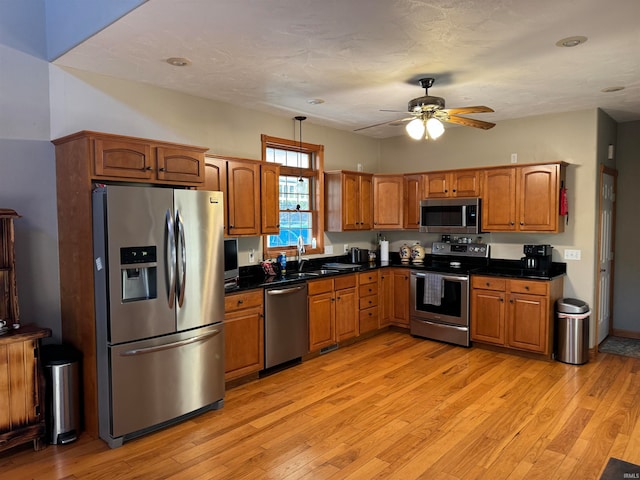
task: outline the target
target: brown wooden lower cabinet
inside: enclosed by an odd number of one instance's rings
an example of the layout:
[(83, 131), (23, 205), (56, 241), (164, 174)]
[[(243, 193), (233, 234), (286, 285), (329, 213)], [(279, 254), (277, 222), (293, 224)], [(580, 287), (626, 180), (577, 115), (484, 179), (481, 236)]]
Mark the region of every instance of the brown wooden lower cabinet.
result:
[(359, 328), (360, 334), (366, 333), (375, 330), (379, 328), (379, 299), (378, 294), (379, 290), (378, 286), (379, 282), (379, 271), (373, 271), (363, 272), (358, 274), (359, 311)]
[(333, 279), (321, 279), (308, 282), (308, 310), (309, 332), (309, 351), (313, 352), (336, 343), (335, 297), (334, 294), (334, 283)]
[(0, 451), (33, 440), (34, 449), (39, 450), (45, 446), (45, 418), (44, 381), (41, 366), (39, 360), (39, 339), (50, 336), (50, 330), (40, 328), (30, 325), (26, 325), (17, 330), (12, 330), (0, 337)]
[(409, 270), (405, 268), (397, 268), (392, 271), (392, 279), (393, 302), (392, 317), (391, 321), (393, 325), (399, 326), (405, 328), (409, 328), (409, 310), (410, 294), (409, 290), (410, 286), (409, 278), (410, 274)]
[(554, 305), (563, 293), (563, 277), (548, 281), (540, 280), (510, 279), (486, 276), (472, 276), (471, 309), (471, 341), (544, 355), (550, 358), (553, 352), (554, 322)]
[(250, 291), (226, 295), (225, 300), (225, 381), (232, 380), (250, 374), (258, 372), (264, 368), (264, 325), (263, 288)]
[(342, 341), (359, 336), (359, 324), (357, 315), (358, 309), (358, 293), (356, 289), (356, 274), (351, 274), (347, 275), (339, 276), (334, 279), (335, 307), (336, 341)]

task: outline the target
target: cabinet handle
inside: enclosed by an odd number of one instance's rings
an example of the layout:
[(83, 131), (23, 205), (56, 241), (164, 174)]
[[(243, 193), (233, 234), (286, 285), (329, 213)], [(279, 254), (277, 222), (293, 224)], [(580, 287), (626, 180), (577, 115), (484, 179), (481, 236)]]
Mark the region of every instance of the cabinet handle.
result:
[(510, 225), (514, 225), (516, 223), (512, 221), (511, 220)]
[(331, 300), (331, 302), (335, 302), (335, 298), (332, 297)]
[(146, 167), (142, 169), (148, 171), (152, 170), (152, 167), (150, 166), (146, 166), (148, 167)]
[(514, 302), (514, 300), (512, 299), (510, 299), (510, 303), (513, 304)]
[(504, 302), (504, 298), (500, 297), (500, 302)]
[(337, 297), (337, 300), (341, 300), (341, 297)]
[(452, 192), (454, 193), (458, 190), (455, 189), (453, 189)]
[(524, 226), (524, 222), (521, 221), (520, 224), (522, 226)]
[(369, 288), (369, 292), (372, 292), (372, 290), (373, 289)]
[(239, 299), (237, 303), (239, 305), (241, 305), (245, 302), (241, 299)]
[(529, 286), (525, 286), (525, 288), (524, 286), (525, 290), (529, 291), (527, 290), (529, 290)]
[(486, 282), (486, 286), (489, 287), (490, 286), (490, 282)]
[(280, 224), (278, 224), (277, 223), (276, 228), (279, 228), (280, 226)]
[(166, 168), (163, 167), (159, 168), (159, 170), (160, 172), (164, 172), (166, 170), (164, 169)]

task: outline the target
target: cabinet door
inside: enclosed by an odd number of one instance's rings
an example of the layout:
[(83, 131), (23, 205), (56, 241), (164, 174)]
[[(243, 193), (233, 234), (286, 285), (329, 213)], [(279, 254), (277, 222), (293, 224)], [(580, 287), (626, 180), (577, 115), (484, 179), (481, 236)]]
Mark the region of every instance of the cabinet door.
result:
[(228, 196), (228, 235), (251, 235), (255, 236), (260, 234), (260, 164), (252, 163), (228, 159), (227, 164)]
[(342, 230), (346, 231), (351, 230), (358, 230), (360, 227), (360, 198), (359, 191), (360, 187), (359, 176), (354, 174), (344, 174), (342, 180), (342, 213), (343, 217), (342, 224)]
[(158, 147), (156, 151), (157, 170), (156, 174), (158, 180), (163, 181), (182, 182), (191, 184), (204, 183), (204, 153), (185, 149)]
[(311, 352), (336, 343), (335, 326), (335, 301), (333, 292), (321, 294), (308, 296), (309, 332), (309, 349)]
[(263, 234), (278, 234), (280, 229), (279, 190), (279, 181), (280, 169), (279, 165), (273, 164), (266, 164), (261, 166), (261, 211), (262, 215), (261, 230)]
[(434, 172), (426, 175), (426, 198), (443, 198), (451, 196), (449, 181), (449, 176), (448, 172)]
[(505, 342), (505, 303), (504, 301), (505, 293), (497, 291), (472, 289), (471, 306), (471, 340), (494, 344), (504, 346)]
[(531, 295), (515, 294), (511, 294), (509, 298), (509, 309), (507, 331), (507, 345), (514, 348), (545, 354), (549, 352), (547, 310), (548, 312), (547, 297)]
[(484, 231), (516, 231), (516, 173), (515, 168), (505, 168), (503, 169), (490, 169), (485, 171), (483, 184), (482, 215), (482, 227)]
[(264, 366), (264, 327), (262, 307), (242, 310), (225, 315), (225, 381), (263, 370)]
[(404, 201), (403, 210), (403, 225), (404, 229), (419, 229), (420, 219), (420, 201), (426, 197), (424, 183), (425, 185), (425, 175), (418, 174), (416, 175), (405, 175), (404, 180), (403, 197)]
[(224, 210), (224, 229), (225, 235), (227, 234), (228, 218), (227, 191), (227, 180), (226, 161), (221, 159), (209, 157), (205, 157), (204, 184), (197, 189), (201, 190), (218, 191), (223, 192)]
[(379, 292), (380, 297), (379, 306), (379, 327), (381, 328), (390, 325), (392, 320), (393, 302), (393, 275), (391, 269), (382, 269), (380, 277), (380, 288)]
[(475, 197), (479, 195), (480, 191), (480, 175), (478, 171), (462, 171), (458, 172), (451, 172), (451, 178), (452, 191), (455, 197)]
[(519, 231), (556, 231), (558, 226), (559, 208), (559, 186), (557, 181), (560, 165), (543, 165), (519, 168), (518, 180), (519, 184)]
[(357, 313), (358, 309), (357, 293), (355, 288), (350, 288), (335, 291), (335, 312), (336, 334), (336, 340), (340, 341), (358, 336), (358, 317)]
[(409, 327), (409, 271), (405, 269), (397, 269), (392, 272), (393, 278), (393, 323), (403, 327)]
[(402, 176), (382, 176), (374, 175), (373, 182), (374, 228), (387, 230), (392, 229), (403, 229), (403, 185), (404, 181)]
[(152, 181), (155, 177), (155, 162), (152, 156), (152, 149), (150, 144), (123, 140), (110, 140), (98, 138), (95, 141), (94, 167), (96, 176), (120, 177), (139, 180), (147, 180)]
[(368, 230), (372, 229), (373, 223), (373, 181), (371, 175), (361, 175), (359, 179), (359, 203), (360, 209), (358, 230)]

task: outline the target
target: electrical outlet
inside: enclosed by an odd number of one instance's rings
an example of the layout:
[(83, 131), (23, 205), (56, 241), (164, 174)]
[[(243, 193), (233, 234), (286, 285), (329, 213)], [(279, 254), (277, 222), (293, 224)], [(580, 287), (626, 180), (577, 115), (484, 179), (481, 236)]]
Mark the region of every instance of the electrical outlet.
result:
[(255, 251), (256, 250), (252, 249), (249, 251), (248, 258), (249, 263), (254, 263), (255, 261)]
[(581, 250), (575, 249), (565, 249), (564, 252), (564, 259), (567, 260), (580, 260), (581, 258)]
[(517, 153), (512, 153), (511, 156), (511, 163), (517, 163)]
[(349, 245), (348, 244), (344, 244), (344, 253), (348, 253), (349, 249)]

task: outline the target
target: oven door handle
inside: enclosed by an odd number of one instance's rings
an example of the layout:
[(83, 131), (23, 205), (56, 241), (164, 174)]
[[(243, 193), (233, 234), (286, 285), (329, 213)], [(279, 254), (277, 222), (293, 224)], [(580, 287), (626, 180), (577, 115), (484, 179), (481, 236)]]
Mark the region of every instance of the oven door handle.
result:
[[(444, 275), (440, 274), (444, 280), (451, 281), (458, 281), (462, 282), (464, 281), (468, 281), (469, 277), (467, 276), (456, 276)], [(418, 272), (411, 272), (411, 275), (413, 275), (417, 277), (424, 278), (426, 277), (426, 274)], [(438, 272), (433, 272), (436, 273)]]
[(422, 319), (414, 318), (412, 320), (432, 326), (437, 327), (450, 329), (454, 329), (459, 331), (464, 332), (468, 331), (468, 327), (463, 327), (451, 325), (449, 324), (445, 325), (441, 323), (437, 323)]

